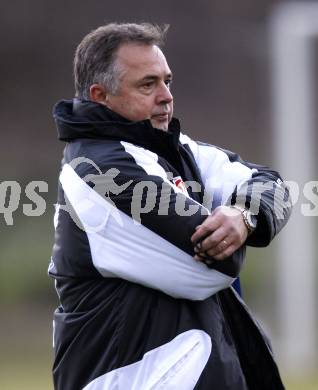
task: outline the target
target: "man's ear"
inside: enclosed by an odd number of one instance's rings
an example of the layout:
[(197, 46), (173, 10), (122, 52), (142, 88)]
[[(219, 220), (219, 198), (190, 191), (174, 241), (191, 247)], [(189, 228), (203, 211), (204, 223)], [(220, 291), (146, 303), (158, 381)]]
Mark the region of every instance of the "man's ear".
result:
[(105, 88), (99, 84), (94, 84), (90, 86), (90, 100), (101, 104), (107, 105), (108, 96)]

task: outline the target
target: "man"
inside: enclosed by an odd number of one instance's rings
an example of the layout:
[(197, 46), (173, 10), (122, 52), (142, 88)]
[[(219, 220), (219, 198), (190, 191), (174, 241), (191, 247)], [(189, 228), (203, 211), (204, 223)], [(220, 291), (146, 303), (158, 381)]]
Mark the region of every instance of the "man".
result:
[(121, 389), (283, 389), (282, 383), (267, 340), (231, 286), (241, 269), (246, 245), (266, 246), (286, 223), (290, 211), (286, 190), (278, 174), (270, 169), (242, 161), (236, 154), (205, 144), (196, 143), (180, 132), (180, 124), (173, 116), (173, 99), (170, 89), (172, 74), (161, 48), (166, 30), (149, 24), (111, 24), (101, 27), (87, 35), (77, 48), (74, 64), (76, 98), (72, 101), (60, 101), (53, 110), (60, 139), (67, 142), (63, 160), (55, 219), (56, 234), (49, 274), (55, 279), (60, 305), (54, 315), (54, 337), (55, 359), (53, 370), (55, 388), (64, 390)]

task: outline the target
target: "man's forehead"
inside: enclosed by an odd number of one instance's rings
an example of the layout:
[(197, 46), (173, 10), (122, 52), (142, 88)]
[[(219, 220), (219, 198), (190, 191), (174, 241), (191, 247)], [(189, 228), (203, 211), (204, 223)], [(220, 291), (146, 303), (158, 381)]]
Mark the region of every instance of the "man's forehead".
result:
[(154, 45), (137, 44), (133, 43), (127, 43), (129, 44), (124, 44), (118, 49), (117, 54), (117, 61), (119, 61), (120, 65), (127, 69), (124, 70), (132, 70), (149, 73), (150, 74), (155, 74), (158, 72), (167, 74), (171, 74), (171, 71), (168, 65), (165, 57), (161, 50), (158, 46)]

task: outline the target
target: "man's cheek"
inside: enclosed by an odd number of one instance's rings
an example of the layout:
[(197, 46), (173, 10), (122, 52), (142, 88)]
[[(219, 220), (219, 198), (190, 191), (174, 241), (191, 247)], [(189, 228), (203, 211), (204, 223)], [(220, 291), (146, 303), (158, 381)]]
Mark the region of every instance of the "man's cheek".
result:
[(132, 102), (131, 100), (126, 102), (126, 105), (122, 108), (129, 112), (130, 117), (134, 120), (137, 121), (145, 120), (150, 118), (150, 113), (147, 109), (147, 108), (146, 104), (141, 103), (137, 104), (133, 101)]

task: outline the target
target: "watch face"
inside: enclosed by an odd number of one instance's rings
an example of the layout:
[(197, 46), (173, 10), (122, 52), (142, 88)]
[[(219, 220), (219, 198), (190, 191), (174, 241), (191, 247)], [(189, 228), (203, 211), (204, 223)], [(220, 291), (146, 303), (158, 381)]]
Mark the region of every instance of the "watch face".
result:
[(256, 224), (257, 220), (255, 215), (253, 215), (250, 211), (246, 210), (246, 214), (245, 212), (246, 217), (251, 229), (255, 229), (256, 228)]
[(245, 209), (239, 206), (233, 205), (234, 206), (230, 206), (240, 211), (242, 215), (244, 222), (248, 230), (249, 234), (253, 232), (253, 230), (255, 230), (257, 223), (257, 216), (251, 213), (253, 212), (249, 211), (251, 210)]

